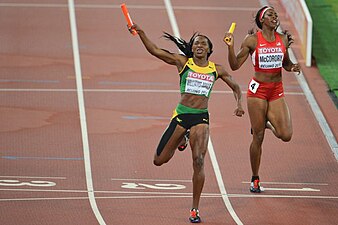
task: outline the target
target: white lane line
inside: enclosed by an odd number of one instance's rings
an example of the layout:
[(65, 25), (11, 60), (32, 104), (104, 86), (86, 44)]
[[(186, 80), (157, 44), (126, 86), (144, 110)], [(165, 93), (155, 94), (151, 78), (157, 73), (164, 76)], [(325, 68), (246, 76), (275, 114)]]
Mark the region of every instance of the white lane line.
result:
[(73, 0), (68, 0), (71, 33), (73, 49), (73, 52), (75, 71), (77, 90), (77, 93), (79, 109), (81, 130), (83, 146), (84, 160), (85, 168), (86, 182), (88, 193), (89, 201), (92, 209), (100, 225), (104, 225), (106, 224), (101, 214), (100, 213), (96, 203), (94, 192), (92, 177), (90, 158), (90, 153), (87, 128), (85, 108), (83, 92), (82, 78), (80, 58), (78, 43), (77, 27), (76, 23), (75, 8)]
[[(174, 191), (176, 192), (160, 191), (162, 192), (156, 191), (94, 191), (95, 193), (106, 194), (131, 194), (152, 195), (188, 195), (192, 196), (192, 192), (180, 192)], [(59, 189), (45, 189), (17, 188), (0, 188), (0, 191), (6, 191), (17, 192), (15, 191), (22, 192), (49, 192), (54, 193), (52, 192), (69, 193), (86, 193), (89, 191), (85, 190), (78, 190), (72, 189), (74, 190), (69, 190), (63, 189), (65, 190)], [(221, 194), (217, 193), (202, 193), (202, 196), (214, 196), (221, 197)]]
[(0, 176), (0, 178), (18, 178), (33, 179), (68, 179), (65, 177), (37, 177), (33, 176), (35, 177), (29, 176)]
[(64, 193), (62, 192), (69, 193), (86, 193), (89, 191), (85, 190), (68, 190), (52, 189), (36, 189), (24, 188), (26, 189), (20, 188), (1, 188), (0, 191), (14, 191), (31, 192), (59, 192)]
[[(301, 199), (318, 199), (333, 200), (337, 200), (338, 196), (305, 196), (283, 195), (268, 195), (258, 194), (254, 195), (234, 194), (229, 194), (228, 197), (231, 198), (278, 198)], [(109, 196), (95, 197), (98, 199), (134, 199), (132, 200), (141, 199), (149, 199), (170, 198), (191, 198), (192, 195), (184, 195), (176, 196), (172, 195), (150, 196), (131, 195), (128, 195), (124, 196)], [(39, 198), (14, 198), (0, 199), (0, 202), (25, 201), (40, 201), (61, 200), (86, 200), (89, 198), (87, 197), (66, 197), (48, 198), (43, 197)], [(200, 197), (207, 198), (218, 198), (221, 196), (217, 195), (210, 195), (208, 196), (206, 195)]]
[[(261, 184), (265, 184), (280, 185), (312, 185), (327, 186), (330, 184), (326, 183), (303, 183), (287, 182), (260, 182)], [(248, 184), (252, 182), (242, 181), (243, 184)]]
[(224, 183), (219, 167), (215, 153), (211, 140), (211, 139), (209, 136), (208, 150), (211, 160), (212, 164), (216, 177), (217, 181), (222, 197), (224, 203), (230, 214), (236, 223), (236, 224), (240, 225), (244, 225), (243, 224), (237, 215), (235, 211), (232, 206), (226, 191)]
[[(171, 26), (172, 27), (174, 36), (179, 37), (181, 37), (180, 34), (176, 19), (171, 2), (170, 0), (164, 0), (166, 11), (167, 9), (167, 12)], [(181, 55), (182, 53), (183, 52), (179, 49), (178, 49), (180, 53)]]
[[(126, 198), (157, 198), (163, 198), (163, 196), (174, 198), (183, 198), (192, 196), (192, 192), (186, 192), (150, 191), (109, 191), (104, 190), (100, 191), (95, 191), (95, 193), (100, 194), (108, 194), (119, 195), (115, 196), (96, 197), (96, 199), (113, 198), (117, 198), (121, 199)], [(202, 193), (201, 197), (206, 198), (225, 198), (223, 197), (232, 198), (291, 198), (314, 199), (338, 199), (338, 196), (312, 195), (311, 196), (305, 195), (271, 195), (260, 193), (262, 194), (238, 194)], [(41, 193), (45, 192), (56, 193), (88, 193), (87, 190), (54, 189), (50, 189), (12, 188), (0, 188), (0, 191), (5, 192), (36, 192)], [(77, 199), (81, 198), (84, 199), (88, 199), (88, 197), (79, 197), (60, 197), (54, 199)], [(23, 201), (27, 199), (22, 199), (13, 198), (11, 199), (0, 199), (0, 201), (15, 201), (19, 200)], [(26, 198), (28, 199), (49, 200), (51, 198)]]
[[(338, 196), (315, 196), (287, 195), (274, 195), (254, 194), (246, 194), (248, 195), (242, 194), (228, 194), (227, 196), (230, 198), (293, 198), (312, 199), (324, 199), (333, 200), (338, 199)], [(153, 196), (112, 196), (96, 197), (100, 199), (119, 198), (130, 198), (132, 197), (137, 198), (135, 197), (142, 198), (149, 198), (147, 197), (156, 198), (191, 198), (192, 195), (187, 194), (187, 195), (176, 196), (174, 195)], [(203, 195), (200, 197), (207, 198), (217, 198), (221, 197), (219, 193), (218, 195)]]
[(328, 200), (334, 199), (338, 199), (338, 196), (325, 196), (307, 195), (268, 195), (260, 193), (261, 194), (246, 194), (248, 195), (242, 194), (229, 194), (228, 196), (231, 198), (289, 198), (294, 199), (292, 198), (311, 199), (330, 199)]
[[(114, 194), (123, 195), (121, 194), (128, 195), (135, 194), (144, 196), (153, 195), (168, 195), (181, 196), (183, 195), (192, 196), (192, 192), (179, 192), (157, 191), (106, 191), (95, 191), (95, 193), (100, 194)], [(268, 198), (273, 197), (280, 197), (278, 198), (286, 197), (290, 198), (294, 197), (299, 198), (304, 196), (286, 195), (270, 195), (266, 193), (264, 194), (228, 194), (223, 191), (225, 193), (202, 193), (201, 197), (223, 197), (221, 198), (241, 197), (245, 198), (246, 197), (251, 198), (256, 196), (257, 197), (263, 196)], [(66, 193), (88, 193), (88, 190), (76, 190), (44, 189), (35, 189), (25, 188), (27, 189), (19, 188), (1, 188), (0, 191), (17, 192), (35, 192)], [(285, 189), (275, 188), (277, 189), (270, 188), (274, 190), (305, 192), (318, 192), (321, 190), (309, 188), (295, 189)], [(324, 198), (333, 199), (338, 198), (338, 196), (327, 196), (321, 195), (323, 196), (314, 196), (317, 198)]]
[(305, 192), (319, 192), (320, 190), (321, 189), (305, 188), (265, 188), (264, 186), (263, 190), (266, 191), (290, 191)]
[[(208, 149), (212, 164), (216, 177), (217, 181), (222, 197), (224, 203), (228, 211), (234, 220), (238, 225), (243, 225), (243, 224), (235, 212), (227, 195), (226, 191), (222, 177), (217, 161), (215, 153), (212, 144), (210, 136), (209, 135)], [(180, 37), (179, 33), (179, 29), (177, 25), (175, 16), (172, 7), (170, 0), (164, 0), (173, 31), (175, 36)]]
[[(304, 76), (302, 72), (298, 75), (295, 74), (295, 75), (298, 81), (302, 88), (306, 98), (313, 112), (328, 143), (337, 161), (338, 161), (338, 146), (337, 141), (321, 110), (310, 89)], [(291, 50), (290, 55), (290, 59), (295, 58), (295, 57)], [(297, 60), (292, 60), (295, 61)]]
[[(273, 197), (277, 197), (281, 198), (286, 197), (290, 198), (294, 197), (298, 198), (302, 197), (307, 198), (313, 198), (311, 197), (320, 198), (324, 198), (333, 199), (338, 198), (338, 196), (327, 196), (323, 195), (317, 196), (312, 195), (310, 196), (300, 195), (302, 196), (292, 195), (270, 195), (265, 193), (257, 194), (231, 194), (209, 193), (202, 193), (201, 196), (206, 197), (221, 197), (224, 195), (228, 196), (229, 198), (234, 197), (241, 197), (245, 198), (246, 197), (250, 198), (255, 197), (265, 197), (269, 198)], [(188, 195), (192, 196), (192, 192), (180, 192), (174, 191), (176, 192), (160, 191), (118, 191), (104, 190), (99, 191), (95, 191), (95, 193), (102, 194), (120, 194), (118, 195), (124, 194), (126, 195), (135, 194), (147, 196), (148, 195), (178, 195), (176, 196), (184, 195)], [(64, 189), (41, 189), (33, 188), (35, 189), (29, 188), (0, 188), (0, 191), (17, 192), (39, 192), (44, 193), (42, 192), (59, 193), (88, 193), (88, 190)]]
[(166, 179), (168, 180), (154, 179), (140, 179), (124, 178), (113, 178), (110, 180), (121, 181), (145, 181), (160, 182), (186, 182), (190, 183), (193, 181), (189, 180), (170, 180)]
[(59, 7), (67, 8), (67, 4), (52, 4), (48, 3), (44, 4), (34, 3), (0, 3), (0, 7), (26, 7), (43, 8), (61, 8)]
[[(176, 90), (169, 90), (171, 89), (166, 90), (160, 89), (162, 90), (152, 89), (83, 89), (83, 92), (119, 92), (124, 93), (122, 92), (133, 93), (179, 93), (179, 90), (175, 89)], [(18, 89), (12, 88), (14, 89), (6, 89), (8, 88), (1, 89), (0, 87), (0, 92), (75, 92), (78, 90), (76, 89)], [(233, 94), (233, 92), (231, 91), (223, 91), (213, 90), (213, 94)], [(285, 92), (286, 95), (304, 95), (304, 93), (302, 92)], [(243, 94), (246, 94), (246, 91), (242, 91)]]
[(1, 87), (0, 92), (75, 92), (78, 90), (74, 89), (39, 89), (23, 88), (2, 88)]
[[(196, 10), (223, 11), (246, 11), (253, 12), (257, 11), (258, 8), (250, 7), (219, 7), (197, 6), (175, 6), (177, 7), (172, 7), (173, 9), (186, 10)], [(62, 4), (40, 3), (0, 3), (0, 7), (16, 7), (47, 8), (66, 8), (67, 6), (66, 4)], [(120, 8), (120, 5), (112, 4), (78, 4), (77, 3), (76, 8), (101, 9), (105, 9)], [(161, 5), (134, 5), (128, 4), (128, 8), (133, 9), (153, 9), (151, 10), (165, 9), (165, 7)]]
[(87, 197), (67, 197), (51, 198), (47, 198), (41, 197), (43, 198), (22, 198), (6, 199), (0, 199), (0, 202), (6, 202), (11, 201), (9, 202), (16, 201), (38, 201), (55, 200), (86, 200), (89, 198)]

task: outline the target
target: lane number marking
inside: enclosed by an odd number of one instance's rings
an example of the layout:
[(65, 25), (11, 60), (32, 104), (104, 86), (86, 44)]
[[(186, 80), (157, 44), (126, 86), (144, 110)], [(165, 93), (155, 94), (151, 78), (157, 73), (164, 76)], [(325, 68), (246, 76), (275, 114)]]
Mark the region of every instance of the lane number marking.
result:
[(178, 184), (153, 184), (155, 185), (141, 183), (125, 182), (123, 182), (121, 187), (123, 188), (132, 189), (148, 189), (165, 190), (176, 190), (185, 189), (186, 187), (186, 186)]
[(44, 187), (49, 187), (56, 186), (56, 184), (55, 182), (47, 181), (34, 181), (34, 180), (27, 182), (22, 182), (18, 180), (0, 180), (0, 186), (27, 186)]

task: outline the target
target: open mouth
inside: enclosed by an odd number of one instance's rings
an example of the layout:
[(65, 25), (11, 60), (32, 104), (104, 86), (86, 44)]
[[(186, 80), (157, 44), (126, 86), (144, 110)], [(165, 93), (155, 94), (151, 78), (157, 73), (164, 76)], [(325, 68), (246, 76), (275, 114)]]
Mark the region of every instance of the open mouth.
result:
[(198, 48), (197, 50), (196, 48), (196, 53), (200, 54), (204, 52), (204, 49), (200, 48)]

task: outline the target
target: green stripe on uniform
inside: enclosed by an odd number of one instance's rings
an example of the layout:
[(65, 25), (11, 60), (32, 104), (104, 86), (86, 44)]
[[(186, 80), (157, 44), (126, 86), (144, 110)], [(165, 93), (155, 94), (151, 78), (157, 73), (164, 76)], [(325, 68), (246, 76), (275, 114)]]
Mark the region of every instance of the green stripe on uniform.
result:
[(183, 114), (187, 113), (196, 114), (208, 112), (208, 109), (197, 109), (188, 107), (181, 104), (178, 104), (177, 108), (176, 106), (176, 110), (177, 114)]

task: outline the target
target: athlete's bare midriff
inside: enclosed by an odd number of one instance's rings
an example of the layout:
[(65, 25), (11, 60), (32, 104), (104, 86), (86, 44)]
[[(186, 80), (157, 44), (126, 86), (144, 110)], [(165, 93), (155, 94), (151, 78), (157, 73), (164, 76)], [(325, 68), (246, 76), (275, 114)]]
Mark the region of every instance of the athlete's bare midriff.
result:
[(181, 96), (180, 104), (181, 104), (188, 107), (198, 109), (204, 109), (208, 108), (208, 101), (209, 99), (207, 97), (198, 95), (190, 94), (186, 93), (182, 93)]
[(281, 72), (275, 73), (258, 72), (255, 72), (255, 79), (260, 82), (278, 82), (282, 81), (282, 77)]

